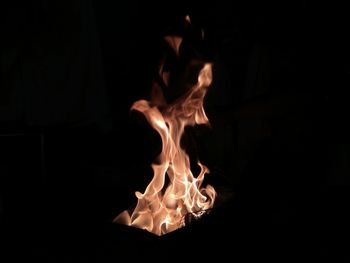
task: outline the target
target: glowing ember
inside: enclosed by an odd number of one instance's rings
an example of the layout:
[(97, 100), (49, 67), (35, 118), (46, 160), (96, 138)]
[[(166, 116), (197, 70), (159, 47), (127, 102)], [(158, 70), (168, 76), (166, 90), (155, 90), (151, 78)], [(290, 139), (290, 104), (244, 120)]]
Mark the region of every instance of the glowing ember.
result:
[[(157, 235), (165, 234), (175, 230), (185, 225), (185, 216), (190, 213), (199, 218), (207, 210), (213, 207), (216, 195), (214, 188), (209, 185), (202, 187), (205, 174), (209, 172), (208, 168), (199, 162), (200, 172), (197, 177), (193, 176), (190, 167), (190, 160), (185, 150), (181, 148), (180, 141), (186, 126), (193, 126), (197, 124), (210, 124), (204, 111), (203, 102), (206, 92), (212, 81), (212, 64), (202, 62), (201, 69), (198, 74), (197, 83), (188, 88), (185, 94), (170, 104), (165, 101), (162, 91), (156, 84), (153, 88), (151, 101), (141, 100), (134, 103), (131, 109), (141, 112), (146, 118), (149, 123), (161, 136), (162, 144), (162, 150), (155, 163), (152, 164), (154, 175), (143, 194), (139, 192), (134, 193), (139, 200), (131, 216), (127, 210), (115, 217), (114, 222), (144, 229)], [(168, 36), (164, 39), (174, 51), (176, 55), (179, 55), (182, 38), (177, 36)], [(168, 83), (169, 72), (164, 72), (161, 64), (159, 72), (160, 76), (164, 81), (166, 87)], [(165, 185), (166, 174), (169, 179), (169, 184)], [(190, 22), (188, 15), (185, 21)]]

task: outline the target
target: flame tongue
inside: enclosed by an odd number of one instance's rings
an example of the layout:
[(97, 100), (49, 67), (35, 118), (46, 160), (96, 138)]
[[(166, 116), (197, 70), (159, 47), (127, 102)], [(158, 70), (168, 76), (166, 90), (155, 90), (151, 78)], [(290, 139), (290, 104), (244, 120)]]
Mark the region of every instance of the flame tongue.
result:
[[(189, 213), (194, 213), (212, 208), (216, 196), (216, 192), (212, 186), (208, 185), (205, 188), (201, 187), (205, 174), (209, 172), (208, 168), (199, 162), (200, 172), (197, 177), (193, 176), (190, 167), (190, 160), (188, 155), (180, 145), (180, 141), (186, 126), (192, 126), (196, 124), (209, 124), (208, 119), (203, 108), (203, 99), (212, 80), (212, 65), (206, 62), (199, 73), (197, 83), (190, 88), (184, 95), (170, 104), (166, 104), (162, 93), (158, 86), (154, 86), (152, 101), (140, 100), (134, 103), (131, 109), (141, 112), (146, 118), (149, 123), (160, 135), (162, 142), (162, 150), (157, 159), (157, 163), (152, 164), (154, 174), (144, 193), (135, 192), (138, 202), (131, 216), (127, 211), (122, 212), (114, 221), (120, 223), (144, 229), (157, 235), (168, 233), (184, 225), (184, 216)], [(165, 176), (167, 175), (169, 179), (169, 184), (165, 186)], [(175, 45), (175, 52), (178, 53), (179, 47)], [(160, 103), (164, 103), (161, 111), (159, 106)], [(171, 41), (167, 39), (168, 42), (175, 43)]]

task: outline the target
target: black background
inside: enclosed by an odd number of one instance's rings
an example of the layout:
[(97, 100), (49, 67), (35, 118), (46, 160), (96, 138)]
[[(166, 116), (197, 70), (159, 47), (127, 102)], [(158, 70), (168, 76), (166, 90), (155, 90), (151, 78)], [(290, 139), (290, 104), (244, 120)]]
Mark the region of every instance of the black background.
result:
[[(348, 16), (339, 14), (344, 7), (336, 7), (304, 0), (281, 4), (252, 1), (214, 1), (210, 3), (189, 1), (168, 1), (161, 3), (142, 1), (74, 1), (12, 1), (2, 5), (0, 119), (0, 211), (3, 257), (34, 257), (44, 262), (103, 262), (109, 258), (114, 262), (124, 256), (131, 258), (161, 251), (171, 255), (175, 251), (181, 255), (191, 254), (198, 259), (205, 255), (241, 261), (260, 260), (292, 261), (299, 260), (334, 262), (349, 259), (343, 239), (346, 235), (350, 180), (348, 126), (349, 49), (347, 34), (349, 26)], [(142, 233), (117, 229), (109, 223), (122, 210), (132, 205), (135, 200), (134, 191), (144, 189), (151, 175), (150, 165), (160, 148), (160, 140), (141, 117), (128, 112), (133, 101), (148, 97), (160, 57), (162, 37), (188, 13), (194, 25), (205, 29), (206, 51), (214, 65), (214, 81), (206, 98), (205, 108), (212, 125), (211, 129), (201, 128), (195, 134), (197, 156), (213, 171), (208, 177), (212, 184), (229, 189), (233, 194), (232, 199), (197, 225), (159, 240)], [(202, 250), (190, 251), (200, 243)]]

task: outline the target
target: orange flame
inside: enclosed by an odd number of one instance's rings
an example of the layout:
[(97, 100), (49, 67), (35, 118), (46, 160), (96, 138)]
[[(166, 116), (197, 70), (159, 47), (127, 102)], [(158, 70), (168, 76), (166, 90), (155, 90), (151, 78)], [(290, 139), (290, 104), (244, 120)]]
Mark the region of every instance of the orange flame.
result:
[(168, 42), (169, 46), (175, 51), (176, 55), (179, 55), (179, 52), (180, 46), (182, 42), (182, 37), (172, 36), (167, 36), (163, 39)]
[[(157, 235), (165, 234), (184, 226), (184, 217), (189, 213), (197, 213), (212, 208), (217, 194), (211, 185), (207, 185), (205, 188), (201, 187), (204, 179), (204, 175), (210, 172), (208, 168), (199, 162), (200, 172), (197, 177), (193, 176), (190, 167), (190, 160), (188, 154), (180, 147), (180, 141), (186, 126), (193, 126), (196, 124), (210, 124), (204, 111), (203, 104), (204, 97), (212, 81), (212, 64), (206, 63), (199, 72), (197, 82), (181, 97), (170, 104), (166, 104), (162, 91), (157, 85), (153, 87), (152, 101), (140, 100), (132, 105), (131, 109), (141, 112), (146, 118), (149, 123), (160, 135), (162, 142), (162, 150), (160, 154), (157, 158), (157, 163), (152, 164), (154, 174), (144, 193), (136, 192), (135, 194), (138, 200), (137, 204), (131, 216), (128, 211), (124, 211), (115, 218), (114, 221), (123, 224), (144, 229)], [(167, 36), (166, 40), (178, 55), (181, 40), (177, 37), (171, 38)], [(165, 186), (166, 174), (169, 179), (169, 184)], [(160, 72), (162, 78), (162, 65), (159, 74)]]

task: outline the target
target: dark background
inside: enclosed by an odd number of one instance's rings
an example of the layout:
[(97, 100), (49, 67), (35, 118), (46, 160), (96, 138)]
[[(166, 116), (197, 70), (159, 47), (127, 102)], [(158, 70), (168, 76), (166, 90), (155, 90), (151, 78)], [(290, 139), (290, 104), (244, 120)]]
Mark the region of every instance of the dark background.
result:
[[(214, 1), (210, 3), (187, 1), (172, 1), (152, 4), (147, 1), (43, 1), (34, 1), (2, 3), (0, 99), (0, 208), (2, 257), (33, 256), (43, 262), (101, 262), (145, 254), (148, 260), (150, 251), (186, 254), (189, 250), (183, 247), (203, 246), (191, 254), (200, 259), (202, 254), (230, 260), (274, 260), (281, 262), (300, 260), (342, 261), (349, 258), (344, 240), (348, 223), (350, 155), (347, 92), (350, 83), (349, 42), (346, 36), (350, 20), (337, 12), (341, 9), (304, 0), (281, 4), (252, 1)], [(149, 95), (160, 56), (162, 38), (169, 28), (179, 23), (186, 14), (190, 14), (193, 24), (206, 30), (206, 50), (214, 64), (214, 81), (207, 96), (205, 107), (212, 125), (211, 129), (202, 128), (194, 135), (197, 142), (197, 155), (213, 172), (207, 177), (218, 189), (225, 188), (233, 193), (232, 199), (197, 225), (159, 240), (142, 233), (117, 229), (109, 223), (122, 210), (132, 205), (135, 200), (134, 191), (144, 189), (151, 175), (150, 164), (160, 149), (160, 140), (141, 117), (128, 112), (132, 102)]]

